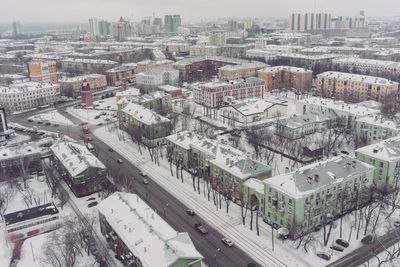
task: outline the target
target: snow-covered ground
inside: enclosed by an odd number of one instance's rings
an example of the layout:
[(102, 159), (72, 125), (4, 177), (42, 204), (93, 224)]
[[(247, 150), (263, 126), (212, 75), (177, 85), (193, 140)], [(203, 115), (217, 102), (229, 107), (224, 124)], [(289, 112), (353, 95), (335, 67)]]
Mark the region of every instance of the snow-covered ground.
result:
[(73, 122), (68, 119), (62, 115), (56, 110), (50, 110), (45, 112), (37, 114), (33, 116), (32, 116), (28, 118), (31, 119), (36, 122), (38, 121), (45, 122), (49, 122), (53, 124), (68, 125), (73, 125)]
[(111, 110), (117, 110), (117, 101), (115, 97), (111, 97), (107, 98), (99, 100), (93, 102), (93, 107), (94, 109)]
[(105, 123), (110, 121), (114, 121), (117, 119), (113, 117), (116, 112), (114, 111), (95, 110), (93, 109), (83, 109), (71, 107), (69, 107), (68, 109), (67, 107), (67, 112), (84, 122), (85, 122), (96, 125), (100, 123)]

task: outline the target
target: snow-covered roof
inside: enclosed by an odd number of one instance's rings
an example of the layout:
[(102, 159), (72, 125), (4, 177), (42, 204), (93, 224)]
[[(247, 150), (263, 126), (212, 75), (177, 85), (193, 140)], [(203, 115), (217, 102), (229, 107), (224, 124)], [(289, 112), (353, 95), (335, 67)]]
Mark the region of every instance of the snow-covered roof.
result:
[(312, 73), (312, 71), (304, 68), (300, 68), (291, 66), (273, 66), (275, 67), (270, 67), (264, 68), (260, 70), (259, 71), (259, 72), (274, 73), (280, 71), (286, 71), (294, 73)]
[(113, 65), (118, 65), (118, 62), (109, 60), (94, 59), (78, 58), (65, 58), (67, 59), (62, 59), (61, 62), (70, 63), (82, 63), (97, 64), (101, 64), (108, 65), (106, 64)]
[(231, 58), (216, 56), (200, 56), (198, 57), (191, 57), (183, 59), (174, 63), (174, 66), (184, 66), (199, 62), (205, 61), (207, 60), (214, 61), (218, 61), (233, 64), (237, 64), (237, 65), (245, 63), (248, 63), (249, 61), (241, 59), (235, 58)]
[(137, 74), (136, 77), (143, 76), (149, 76), (158, 75), (166, 73), (174, 73), (178, 74), (179, 71), (173, 68), (161, 67), (157, 68), (150, 69), (148, 70)]
[(325, 188), (331, 187), (352, 177), (367, 173), (373, 170), (375, 167), (355, 159), (348, 156), (340, 156), (324, 161), (315, 163), (299, 168), (297, 171), (276, 176), (263, 180), (265, 184), (294, 198), (301, 198)]
[(59, 82), (69, 83), (70, 82), (77, 82), (84, 81), (86, 79), (91, 79), (104, 78), (105, 80), (105, 75), (99, 74), (85, 74), (87, 75), (83, 75), (72, 77), (65, 77), (59, 80)]
[(194, 143), (197, 139), (198, 141), (198, 136), (192, 132), (188, 131), (184, 131), (174, 134), (170, 135), (164, 138), (167, 140), (187, 150), (189, 150), (191, 149), (190, 144)]
[(360, 118), (355, 121), (358, 123), (363, 123), (372, 125), (376, 126), (393, 130), (397, 130), (400, 131), (400, 129), (397, 124), (396, 122), (390, 120), (386, 120), (383, 116), (379, 115), (375, 115), (377, 116), (367, 116)]
[(318, 78), (331, 78), (344, 81), (350, 81), (361, 82), (370, 84), (381, 85), (391, 85), (395, 84), (398, 85), (398, 83), (384, 78), (374, 77), (375, 76), (370, 76), (355, 74), (340, 72), (328, 71), (330, 72), (325, 72), (318, 75), (317, 74)]
[(115, 96), (118, 98), (118, 97), (135, 96), (139, 96), (141, 95), (140, 91), (141, 90), (133, 87), (129, 87), (129, 89), (123, 91), (117, 92)]
[(225, 81), (217, 81), (204, 83), (199, 85), (200, 88), (204, 87), (205, 88), (217, 88), (226, 86), (230, 86), (240, 84), (248, 84), (258, 82), (263, 82), (263, 80), (259, 78), (255, 77), (249, 77), (245, 79), (240, 79)]
[(251, 99), (239, 100), (235, 100), (232, 105), (232, 109), (233, 108), (245, 116), (250, 116), (250, 115), (263, 113), (267, 110), (276, 105), (287, 106), (288, 106), (287, 101), (279, 101), (279, 99), (278, 98), (275, 102), (271, 99)]
[(139, 121), (147, 125), (149, 125), (156, 124), (164, 122), (169, 122), (170, 120), (169, 119), (158, 114), (157, 113), (142, 106), (134, 103), (129, 103), (127, 106), (122, 109), (123, 112), (131, 116), (138, 121)]
[(256, 192), (263, 194), (264, 192), (264, 185), (263, 181), (262, 181), (258, 179), (251, 178), (244, 182), (243, 186), (246, 188), (250, 188)]
[(261, 62), (253, 61), (251, 62), (247, 62), (242, 64), (234, 65), (226, 65), (222, 67), (219, 68), (219, 70), (224, 71), (234, 71), (238, 70), (255, 69), (261, 69), (268, 66), (270, 66), (266, 64)]
[(135, 69), (137, 66), (137, 64), (135, 63), (126, 63), (128, 64), (124, 64), (120, 66), (115, 67), (111, 69), (107, 70), (107, 73), (112, 73), (126, 71)]
[(363, 154), (373, 158), (376, 158), (391, 162), (395, 162), (400, 161), (400, 136), (399, 136), (392, 138), (382, 141), (378, 143), (362, 147), (356, 150), (357, 153)]
[(199, 260), (203, 258), (193, 245), (192, 241), (187, 233), (180, 233), (175, 230), (168, 224), (138, 196), (135, 194), (116, 192), (99, 203), (97, 207), (98, 211), (102, 214), (118, 236), (133, 254), (140, 259), (142, 265), (147, 267), (162, 266), (170, 266), (180, 259)]
[(372, 66), (391, 68), (396, 69), (400, 69), (400, 62), (382, 60), (366, 59), (351, 57), (344, 57), (340, 58), (337, 58), (332, 61), (335, 64), (356, 65), (362, 65), (369, 66), (374, 67)]
[(58, 84), (45, 83), (27, 82), (23, 82), (19, 83), (14, 83), (10, 85), (8, 86), (10, 87), (0, 87), (0, 93), (5, 94), (17, 94), (25, 92), (34, 91), (38, 92), (37, 91), (49, 89), (57, 89), (61, 86)]
[(370, 109), (361, 105), (349, 103), (345, 103), (344, 101), (339, 101), (331, 99), (325, 98), (313, 97), (309, 97), (309, 98), (298, 100), (298, 103), (309, 105), (320, 106), (318, 107), (329, 109), (354, 115), (357, 117), (365, 116), (379, 113), (379, 110), (374, 109)]
[(175, 86), (169, 85), (161, 85), (163, 86), (158, 86), (159, 89), (163, 91), (168, 92), (179, 91), (183, 89)]
[(18, 144), (14, 146), (5, 147), (0, 150), (0, 161), (14, 159), (14, 158), (27, 157), (32, 155), (39, 154), (41, 153), (42, 149), (38, 144), (37, 142), (31, 142), (23, 144)]
[(106, 169), (106, 167), (89, 151), (85, 145), (77, 142), (68, 141), (64, 140), (60, 140), (50, 147), (50, 148), (56, 158), (58, 158), (60, 162), (69, 173), (72, 177), (76, 177), (85, 171), (89, 168)]
[(305, 114), (300, 116), (296, 116), (296, 115), (287, 119), (284, 119), (279, 122), (279, 124), (284, 125), (289, 128), (294, 128), (294, 129), (302, 127), (308, 124), (315, 123), (320, 123), (328, 121), (335, 119), (336, 118), (332, 115), (334, 114), (327, 115), (315, 113), (307, 113)]

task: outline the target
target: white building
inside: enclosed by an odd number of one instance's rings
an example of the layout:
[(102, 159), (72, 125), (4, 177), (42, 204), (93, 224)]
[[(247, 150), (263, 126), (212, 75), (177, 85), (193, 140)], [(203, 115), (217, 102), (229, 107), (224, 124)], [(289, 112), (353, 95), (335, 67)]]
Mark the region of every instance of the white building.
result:
[(177, 83), (179, 79), (179, 71), (175, 69), (171, 68), (156, 68), (145, 72), (139, 73), (136, 76), (136, 84), (138, 87), (142, 87), (152, 89), (156, 87), (156, 86), (170, 84), (168, 85), (173, 85)]
[(342, 58), (337, 58), (332, 60), (332, 65), (337, 65), (343, 67), (348, 67), (350, 70), (354, 68), (364, 73), (368, 73), (369, 72), (376, 75), (379, 73), (393, 74), (400, 73), (400, 62), (380, 60), (366, 59), (351, 57), (346, 57)]
[(269, 119), (279, 116), (286, 116), (288, 104), (286, 100), (282, 100), (277, 98), (273, 98), (261, 99), (255, 98), (257, 99), (252, 99), (238, 100), (234, 101), (230, 106), (222, 107), (219, 112), (220, 116), (223, 118), (223, 122), (233, 126), (237, 124), (240, 125), (248, 125), (256, 122), (260, 122)]
[(99, 24), (97, 19), (95, 18), (90, 18), (89, 21), (89, 31), (92, 35), (99, 36)]
[(44, 105), (52, 104), (58, 101), (60, 94), (60, 86), (61, 85), (57, 84), (27, 82), (23, 83), (12, 84), (8, 87), (0, 87), (0, 106), (4, 107), (7, 112), (12, 111), (20, 111), (24, 110), (38, 107)]
[[(173, 267), (186, 266), (200, 267), (203, 256), (197, 251), (187, 232), (179, 232), (174, 229), (155, 211), (150, 208), (138, 195), (120, 192), (116, 192), (99, 203), (97, 207), (99, 214), (101, 232), (105, 237), (111, 248), (119, 257), (126, 266), (141, 266), (145, 267), (162, 266), (169, 266)], [(171, 211), (166, 210), (167, 213)]]
[(59, 212), (54, 202), (46, 204), (6, 214), (4, 214), (4, 220), (5, 224), (6, 236), (8, 241), (14, 241), (31, 237), (40, 234), (48, 232), (57, 229), (60, 225)]
[(370, 144), (394, 137), (400, 133), (400, 128), (398, 124), (394, 121), (388, 120), (381, 116), (377, 115), (373, 116), (368, 116), (360, 118), (356, 120), (356, 133), (359, 144)]

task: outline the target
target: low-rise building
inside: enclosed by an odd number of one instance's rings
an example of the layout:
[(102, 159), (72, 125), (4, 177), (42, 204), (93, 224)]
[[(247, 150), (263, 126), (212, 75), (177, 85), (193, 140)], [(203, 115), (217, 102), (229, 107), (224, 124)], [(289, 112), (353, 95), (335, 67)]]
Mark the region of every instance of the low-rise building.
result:
[(146, 91), (149, 90), (154, 90), (158, 87), (156, 86), (164, 85), (168, 85), (166, 84), (172, 85), (176, 84), (179, 80), (179, 74), (178, 70), (171, 68), (159, 68), (155, 69), (152, 69), (148, 71), (136, 74), (136, 86)]
[(118, 111), (119, 124), (119, 128), (124, 130), (130, 134), (139, 142), (141, 142), (149, 146), (154, 146), (162, 142), (162, 139), (170, 134), (171, 128), (171, 123), (169, 119), (162, 116), (153, 111), (146, 108), (140, 105), (133, 103), (128, 103), (127, 105)]
[(21, 111), (55, 103), (59, 100), (60, 94), (60, 85), (58, 84), (42, 83), (26, 82), (24, 83), (20, 83), (12, 84), (8, 87), (0, 87), (0, 106), (6, 109), (6, 112)]
[(5, 224), (6, 236), (7, 240), (12, 242), (28, 238), (44, 233), (57, 229), (60, 225), (59, 211), (54, 203), (49, 203), (37, 206), (26, 209), (6, 214), (4, 214), (4, 220)]
[(386, 75), (397, 74), (400, 72), (400, 62), (381, 60), (370, 59), (366, 59), (354, 57), (343, 57), (332, 60), (332, 64), (335, 66), (348, 69), (350, 71), (356, 71), (361, 72), (365, 74), (369, 73), (369, 74), (378, 76), (384, 74)]
[(258, 71), (258, 77), (262, 79), (265, 83), (265, 90), (270, 91), (274, 89), (284, 89), (293, 90), (297, 92), (303, 92), (310, 91), (312, 87), (313, 71), (302, 68), (298, 68), (289, 66), (276, 66), (274, 67), (268, 67)]
[(148, 60), (144, 60), (137, 63), (136, 72), (137, 73), (145, 72), (153, 69), (160, 68), (170, 68), (173, 66), (174, 62), (175, 61), (165, 59), (159, 60), (154, 60), (146, 59)]
[(375, 166), (374, 177), (374, 185), (379, 189), (386, 192), (399, 189), (400, 183), (400, 137), (398, 136), (380, 142), (380, 143), (373, 144), (360, 148), (356, 150), (356, 155), (357, 159), (369, 164)]
[(164, 115), (168, 114), (172, 109), (172, 99), (171, 95), (161, 91), (155, 91), (148, 94), (136, 95), (129, 95), (122, 100), (117, 103), (119, 108), (120, 109), (124, 108), (128, 103), (134, 103), (156, 112), (159, 114)]
[(397, 136), (400, 132), (400, 128), (398, 124), (394, 121), (385, 119), (383, 116), (375, 115), (377, 116), (368, 116), (360, 118), (356, 120), (356, 126), (355, 131), (358, 143), (361, 144), (366, 145), (374, 143)]
[(349, 128), (355, 127), (355, 120), (362, 117), (369, 116), (374, 116), (380, 113), (378, 109), (367, 107), (363, 103), (353, 104), (326, 98), (311, 97), (304, 99), (298, 100), (296, 104), (296, 113), (299, 114), (313, 113), (330, 114), (334, 114), (346, 120)]
[(124, 266), (132, 267), (137, 266), (163, 266), (178, 267), (187, 266), (198, 267), (202, 266), (202, 255), (198, 252), (189, 236), (187, 232), (179, 232), (172, 228), (157, 212), (153, 210), (137, 195), (128, 193), (116, 192), (99, 203), (97, 207), (99, 214), (100, 228), (101, 232), (106, 239), (109, 246), (118, 256)]
[(373, 177), (374, 167), (365, 163), (347, 156), (342, 156), (325, 161), (316, 163), (299, 168), (297, 171), (276, 176), (264, 180), (264, 196), (265, 200), (263, 215), (266, 222), (277, 228), (285, 228), (289, 230), (289, 235), (294, 238), (301, 236), (315, 229), (319, 229), (325, 224), (332, 220), (345, 214), (350, 211), (359, 207), (369, 200), (368, 193), (373, 181)]
[(173, 101), (174, 100), (183, 98), (184, 95), (183, 94), (182, 88), (176, 87), (177, 86), (165, 85), (161, 85), (163, 86), (158, 86), (158, 88), (159, 90), (171, 95)]
[(318, 93), (322, 96), (354, 102), (358, 102), (364, 100), (374, 100), (380, 102), (385, 101), (386, 97), (390, 95), (397, 95), (399, 89), (399, 85), (398, 83), (387, 79), (369, 76), (339, 72), (325, 72), (317, 75), (316, 86), (317, 93)]
[(101, 190), (106, 177), (106, 168), (101, 161), (96, 158), (88, 149), (84, 144), (72, 141), (60, 140), (50, 147), (53, 156), (52, 163), (59, 172), (62, 177), (71, 189), (75, 196), (80, 197), (94, 193)]
[(59, 81), (61, 94), (62, 96), (73, 97), (75, 98), (81, 95), (83, 85), (86, 91), (88, 89), (93, 92), (100, 91), (107, 88), (107, 80), (105, 75), (99, 74), (87, 74), (89, 75), (84, 75), (67, 78), (62, 79)]
[(118, 86), (124, 83), (125, 82), (134, 83), (135, 81), (135, 77), (137, 64), (133, 63), (128, 63), (117, 67), (110, 69), (106, 71), (107, 83), (110, 86)]
[(222, 51), (221, 52), (221, 47), (217, 46), (209, 45), (194, 45), (190, 47), (190, 55), (193, 56), (220, 56)]
[(198, 87), (194, 89), (194, 98), (195, 102), (209, 108), (219, 108), (225, 106), (227, 102), (231, 102), (234, 100), (241, 100), (251, 98), (263, 98), (264, 88), (264, 83), (261, 79), (254, 77), (248, 77), (250, 78), (227, 81), (212, 82), (201, 84)]
[(219, 68), (218, 71), (218, 76), (219, 80), (223, 81), (224, 80), (234, 80), (242, 78), (255, 77), (257, 76), (257, 71), (264, 68), (268, 66), (267, 64), (261, 62), (257, 62), (256, 61), (249, 63), (245, 63), (238, 65), (227, 65)]
[(290, 118), (286, 119), (278, 120), (275, 127), (275, 134), (289, 139), (297, 139), (302, 138), (306, 135), (309, 135), (318, 132), (323, 132), (333, 124), (337, 118), (337, 117), (332, 114), (325, 115), (316, 113), (309, 113), (299, 116), (294, 116)]
[(108, 70), (118, 66), (119, 64), (118, 62), (109, 60), (92, 59), (80, 58), (67, 58), (59, 61), (60, 65), (60, 69), (63, 71), (74, 73), (84, 73), (91, 72), (103, 74), (104, 73)]
[(242, 151), (195, 134), (189, 131), (185, 131), (165, 137), (167, 148), (168, 157), (176, 164), (191, 172), (197, 173), (209, 180), (213, 187), (222, 192), (229, 193), (233, 199), (238, 199), (241, 194), (244, 182), (251, 178), (262, 180), (266, 178), (271, 177), (272, 173), (271, 167), (249, 158)]
[(286, 100), (275, 98), (271, 98), (261, 99), (258, 98), (254, 99), (237, 100), (230, 105), (220, 109), (219, 113), (223, 120), (223, 122), (228, 124), (232, 126), (238, 125), (242, 125), (246, 126), (255, 123), (259, 122), (276, 117), (285, 115), (287, 111), (288, 104)]

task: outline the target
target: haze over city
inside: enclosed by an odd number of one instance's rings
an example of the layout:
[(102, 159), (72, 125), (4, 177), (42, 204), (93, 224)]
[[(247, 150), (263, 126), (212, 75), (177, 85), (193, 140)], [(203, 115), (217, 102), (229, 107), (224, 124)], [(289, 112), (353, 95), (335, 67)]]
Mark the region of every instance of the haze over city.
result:
[[(282, 0), (278, 1), (266, 0), (249, 0), (245, 1), (235, 0), (114, 0), (42, 0), (38, 2), (27, 0), (3, 0), (1, 4), (2, 9), (0, 20), (2, 24), (15, 20), (26, 22), (82, 22), (88, 17), (97, 17), (107, 19), (116, 19), (122, 16), (138, 20), (145, 16), (155, 15), (160, 16), (171, 13), (181, 14), (182, 18), (187, 22), (226, 17), (259, 17), (263, 18), (274, 17), (286, 18), (291, 12), (299, 12), (314, 11), (314, 3), (318, 12), (328, 12), (333, 14), (350, 15), (363, 9), (370, 16), (399, 16), (400, 0), (383, 0), (378, 2), (374, 0), (337, 0), (333, 1), (325, 0)], [(379, 8), (375, 7), (379, 2)]]

